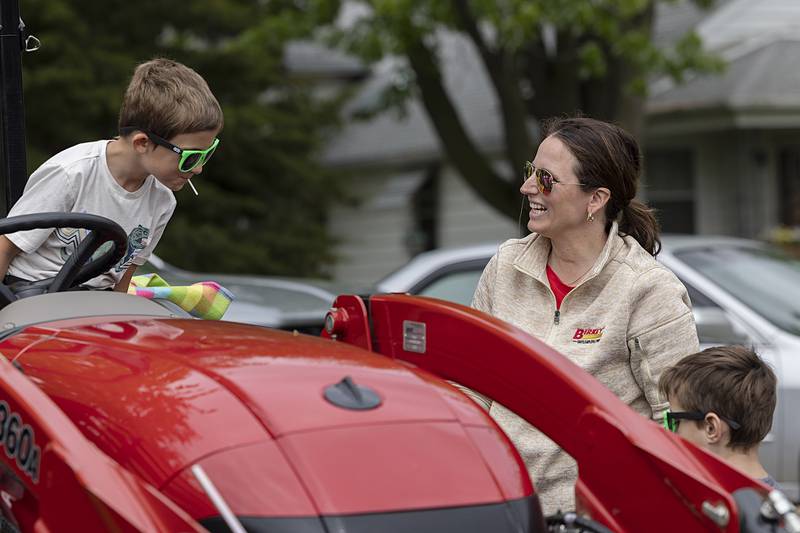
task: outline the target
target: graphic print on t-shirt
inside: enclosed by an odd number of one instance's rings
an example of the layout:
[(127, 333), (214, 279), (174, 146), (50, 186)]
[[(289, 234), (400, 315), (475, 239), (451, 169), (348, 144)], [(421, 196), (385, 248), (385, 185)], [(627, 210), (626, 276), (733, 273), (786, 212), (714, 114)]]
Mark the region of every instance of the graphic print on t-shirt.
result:
[(58, 240), (64, 244), (60, 251), (61, 260), (65, 262), (68, 258), (77, 248), (81, 241), (85, 238), (89, 231), (85, 229), (63, 228), (56, 228), (55, 233)]
[(132, 230), (128, 237), (128, 244), (126, 254), (114, 268), (115, 272), (120, 272), (126, 270), (130, 265), (137, 254), (141, 250), (147, 245), (150, 229), (139, 225)]
[[(139, 251), (147, 246), (150, 229), (139, 225), (132, 230), (128, 236), (128, 241), (126, 253), (120, 261), (114, 267), (114, 272), (121, 272), (128, 268)], [(88, 235), (89, 231), (85, 229), (63, 228), (58, 228), (55, 232), (56, 236), (64, 245), (60, 251), (61, 259), (65, 262), (75, 251), (82, 240)], [(92, 256), (92, 260), (98, 258), (112, 246), (112, 242), (107, 242), (98, 248)]]

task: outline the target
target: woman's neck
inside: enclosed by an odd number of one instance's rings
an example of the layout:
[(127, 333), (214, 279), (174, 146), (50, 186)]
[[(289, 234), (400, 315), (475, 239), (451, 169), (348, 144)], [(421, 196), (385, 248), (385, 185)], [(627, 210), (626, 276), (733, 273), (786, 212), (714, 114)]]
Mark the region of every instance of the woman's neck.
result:
[(595, 262), (606, 244), (607, 236), (604, 230), (604, 226), (599, 220), (591, 224), (595, 227), (583, 229), (579, 232), (562, 235), (556, 238), (551, 238), (551, 250), (548, 262), (560, 277), (564, 273), (568, 278), (577, 276), (576, 271), (587, 271)]

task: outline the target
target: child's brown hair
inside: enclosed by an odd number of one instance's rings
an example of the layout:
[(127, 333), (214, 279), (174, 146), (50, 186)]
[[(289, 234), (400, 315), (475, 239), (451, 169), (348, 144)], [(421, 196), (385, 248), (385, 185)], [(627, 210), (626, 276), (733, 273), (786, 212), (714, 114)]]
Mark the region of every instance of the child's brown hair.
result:
[(125, 128), (134, 128), (156, 134), (169, 140), (179, 134), (222, 129), (223, 123), (223, 114), (220, 106), (204, 79), (192, 69), (180, 63), (164, 58), (157, 58), (141, 64), (135, 70), (125, 93), (119, 116), (119, 127), (121, 131)]
[(662, 393), (678, 402), (686, 411), (711, 412), (739, 423), (741, 427), (731, 431), (729, 447), (747, 450), (759, 444), (771, 429), (776, 402), (776, 376), (770, 367), (751, 349), (741, 346), (722, 346), (710, 348), (683, 358), (674, 366), (664, 371), (659, 380), (659, 388)]

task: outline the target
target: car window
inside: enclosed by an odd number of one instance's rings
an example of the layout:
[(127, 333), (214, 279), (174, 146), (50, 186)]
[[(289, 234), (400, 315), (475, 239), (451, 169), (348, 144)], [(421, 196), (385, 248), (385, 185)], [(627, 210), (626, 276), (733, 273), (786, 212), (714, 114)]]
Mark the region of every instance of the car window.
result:
[(703, 293), (681, 278), (679, 278), (680, 280), (686, 288), (693, 308), (702, 307), (718, 308), (719, 306)]
[(748, 336), (735, 323), (727, 312), (726, 312), (710, 298), (691, 284), (679, 277), (686, 288), (690, 298), (697, 330), (698, 338), (701, 348), (727, 344), (741, 344), (748, 345), (752, 343)]
[(713, 248), (694, 249), (676, 252), (674, 255), (776, 326), (793, 334), (800, 334), (800, 262), (785, 255), (778, 250), (770, 247), (756, 248), (741, 246), (717, 246)]
[(470, 305), (475, 289), (483, 270), (483, 267), (472, 270), (452, 271), (437, 278), (431, 282), (418, 292), (419, 295), (427, 296), (446, 300), (465, 305)]

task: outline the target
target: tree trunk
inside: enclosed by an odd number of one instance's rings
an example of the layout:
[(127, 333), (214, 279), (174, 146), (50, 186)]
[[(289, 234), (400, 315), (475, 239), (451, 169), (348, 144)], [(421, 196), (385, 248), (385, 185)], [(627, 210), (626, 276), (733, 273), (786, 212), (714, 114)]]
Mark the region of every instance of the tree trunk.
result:
[(453, 0), (453, 4), (462, 28), (470, 38), (477, 49), (495, 90), (500, 105), (507, 156), (512, 169), (522, 169), (525, 161), (533, 158), (534, 145), (527, 127), (527, 115), (524, 101), (520, 89), (520, 82), (514, 62), (514, 57), (503, 48), (495, 49), (491, 48), (482, 35), (469, 4), (469, 0)]
[(440, 71), (430, 50), (419, 40), (409, 43), (406, 53), (410, 64), (415, 73), (423, 104), (432, 122), (446, 154), (449, 160), (473, 190), (499, 213), (516, 220), (520, 196), (517, 189), (518, 185), (516, 181), (503, 179), (492, 167), (487, 157), (479, 151), (465, 129), (450, 98), (443, 85)]

